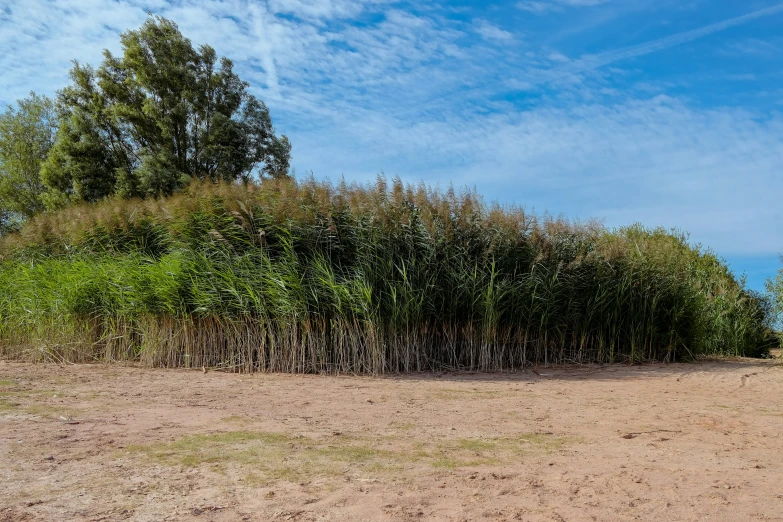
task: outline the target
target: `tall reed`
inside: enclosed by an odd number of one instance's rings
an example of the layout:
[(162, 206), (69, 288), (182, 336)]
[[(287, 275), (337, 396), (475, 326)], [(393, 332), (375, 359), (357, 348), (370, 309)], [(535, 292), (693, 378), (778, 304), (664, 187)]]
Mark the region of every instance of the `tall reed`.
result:
[(0, 242), (0, 356), (81, 361), (132, 360), (155, 366), (214, 366), (249, 371), (385, 373), (446, 369), (498, 370), (564, 362), (676, 360), (704, 354), (759, 355), (770, 323), (762, 298), (745, 290), (717, 256), (689, 244), (683, 235), (636, 225), (618, 230), (530, 215), (520, 208), (486, 205), (475, 192), (440, 191), (379, 179), (374, 185), (332, 184), (313, 181), (266, 181), (258, 185), (194, 184), (186, 192), (164, 200), (114, 200), (73, 207), (37, 218)]

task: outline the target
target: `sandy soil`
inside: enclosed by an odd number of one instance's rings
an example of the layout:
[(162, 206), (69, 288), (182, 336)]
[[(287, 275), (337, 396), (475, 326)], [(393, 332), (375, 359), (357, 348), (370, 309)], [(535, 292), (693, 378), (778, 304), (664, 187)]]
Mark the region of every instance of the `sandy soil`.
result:
[(244, 520), (351, 521), (402, 520), (555, 520), (783, 520), (783, 364), (772, 361), (718, 361), (689, 364), (563, 368), (493, 375), (435, 374), (382, 378), (236, 374), (110, 366), (34, 365), (0, 362), (0, 521), (119, 520)]

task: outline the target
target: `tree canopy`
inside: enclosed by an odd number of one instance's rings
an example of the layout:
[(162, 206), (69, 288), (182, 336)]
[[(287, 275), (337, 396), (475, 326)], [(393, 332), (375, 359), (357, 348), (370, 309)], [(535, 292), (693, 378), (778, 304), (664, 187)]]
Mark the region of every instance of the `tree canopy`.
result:
[(122, 53), (118, 57), (104, 50), (104, 60), (97, 69), (75, 62), (70, 75), (72, 83), (58, 94), (59, 127), (55, 141), (40, 169), (40, 179), (46, 189), (40, 200), (49, 208), (57, 208), (71, 201), (95, 201), (112, 194), (133, 197), (170, 195), (193, 179), (228, 180), (247, 180), (255, 176), (286, 177), (289, 167), (291, 146), (286, 136), (276, 137), (267, 105), (248, 92), (249, 85), (236, 75), (231, 59), (218, 57), (214, 49), (205, 44), (195, 48), (180, 32), (176, 24), (162, 17), (150, 17), (140, 29), (124, 32), (121, 37)]
[(5, 112), (0, 115), (0, 228), (5, 228), (22, 219), (29, 218), (42, 210), (44, 206), (41, 196), (45, 188), (39, 174), (41, 164), (45, 160), (54, 141), (57, 126), (54, 101), (48, 98), (31, 93), (29, 97), (18, 101), (16, 107), (8, 106)]

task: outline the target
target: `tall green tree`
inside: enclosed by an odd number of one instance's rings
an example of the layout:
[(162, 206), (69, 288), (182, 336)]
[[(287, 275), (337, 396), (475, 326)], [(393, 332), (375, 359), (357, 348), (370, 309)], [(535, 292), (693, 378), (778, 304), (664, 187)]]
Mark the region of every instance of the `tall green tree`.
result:
[(121, 36), (122, 54), (118, 57), (105, 50), (103, 63), (96, 69), (76, 63), (71, 72), (72, 84), (62, 91), (59, 98), (62, 121), (57, 140), (42, 171), (42, 178), (50, 190), (45, 199), (49, 207), (57, 207), (70, 200), (93, 201), (114, 193), (129, 196), (154, 196), (171, 194), (193, 178), (219, 180), (248, 180), (255, 176), (286, 177), (289, 168), (291, 147), (286, 136), (276, 136), (266, 105), (248, 92), (249, 85), (235, 74), (231, 60), (217, 57), (215, 50), (206, 45), (195, 48), (173, 22), (160, 17), (150, 17), (140, 29), (126, 32)]
[(31, 93), (29, 97), (18, 101), (16, 107), (8, 106), (5, 112), (0, 115), (0, 228), (7, 228), (14, 223), (31, 217), (45, 208), (42, 197), (45, 187), (40, 176), (40, 170), (53, 144), (57, 127), (57, 121), (54, 101), (48, 98)]

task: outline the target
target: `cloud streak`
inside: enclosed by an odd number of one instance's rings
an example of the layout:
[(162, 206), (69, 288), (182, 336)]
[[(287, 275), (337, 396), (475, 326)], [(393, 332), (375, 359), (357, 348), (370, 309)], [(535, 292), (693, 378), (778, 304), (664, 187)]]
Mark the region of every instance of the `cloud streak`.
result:
[(592, 7), (610, 2), (613, 0), (552, 0), (548, 1), (542, 0), (522, 0), (516, 4), (516, 8), (523, 10), (539, 14), (554, 11), (562, 11), (564, 7)]
[(639, 44), (580, 58), (573, 66), (573, 70), (584, 70), (597, 68), (623, 60), (648, 54), (686, 43), (732, 27), (747, 23), (760, 18), (783, 13), (783, 3), (776, 5), (733, 18), (725, 20), (696, 29), (683, 32), (673, 35)]

